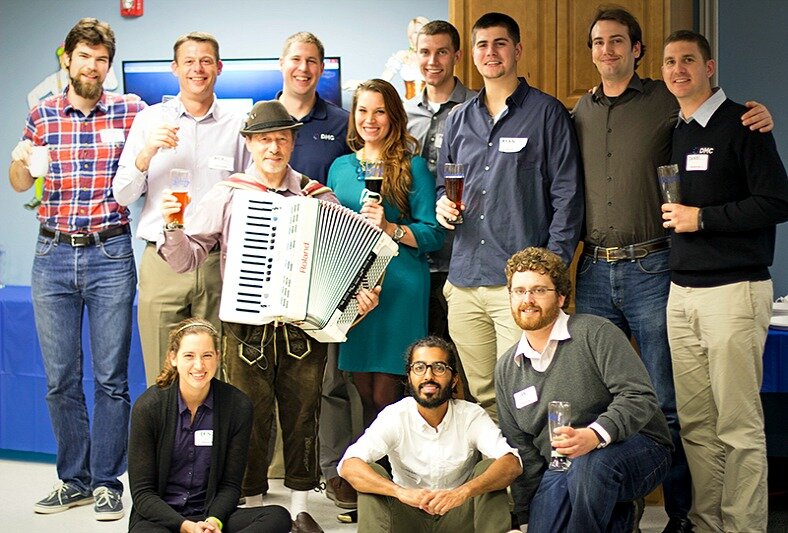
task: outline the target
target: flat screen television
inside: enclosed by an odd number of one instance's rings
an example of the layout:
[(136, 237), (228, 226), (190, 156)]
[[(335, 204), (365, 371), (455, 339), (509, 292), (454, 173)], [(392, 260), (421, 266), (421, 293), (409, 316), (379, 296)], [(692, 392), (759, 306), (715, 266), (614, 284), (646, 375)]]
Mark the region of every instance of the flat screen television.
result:
[[(215, 91), (217, 98), (234, 101), (246, 110), (250, 109), (255, 101), (273, 99), (282, 87), (282, 77), (278, 58), (257, 58), (253, 59), (222, 59), (223, 69), (216, 82)], [(161, 102), (163, 95), (176, 95), (179, 90), (178, 80), (171, 72), (171, 60), (130, 60), (122, 62), (124, 92), (137, 94), (149, 105)], [(341, 70), (339, 57), (325, 57), (324, 62), (324, 71), (318, 83), (317, 89), (321, 97), (338, 105), (342, 106)]]

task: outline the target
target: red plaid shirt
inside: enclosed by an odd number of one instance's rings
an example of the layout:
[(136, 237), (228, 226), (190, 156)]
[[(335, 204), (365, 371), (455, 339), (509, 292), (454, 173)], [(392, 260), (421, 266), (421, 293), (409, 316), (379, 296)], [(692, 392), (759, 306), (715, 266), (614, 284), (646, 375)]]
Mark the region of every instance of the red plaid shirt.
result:
[(128, 209), (118, 204), (112, 195), (112, 182), (126, 138), (135, 116), (146, 105), (138, 97), (105, 93), (87, 117), (68, 102), (67, 89), (62, 94), (45, 99), (30, 111), (22, 139), (30, 139), (34, 145), (48, 145), (50, 149), (50, 168), (45, 180), (42, 202), (38, 212), (38, 220), (48, 228), (69, 233), (89, 233), (101, 231), (115, 225), (128, 222)]

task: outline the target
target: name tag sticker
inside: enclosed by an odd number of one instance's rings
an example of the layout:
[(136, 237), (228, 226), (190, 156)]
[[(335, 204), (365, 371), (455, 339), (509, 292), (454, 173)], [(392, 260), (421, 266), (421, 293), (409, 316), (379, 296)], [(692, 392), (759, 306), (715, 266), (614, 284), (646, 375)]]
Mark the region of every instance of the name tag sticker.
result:
[(709, 154), (688, 154), (686, 161), (686, 171), (704, 171), (708, 170)]
[(124, 143), (125, 141), (125, 135), (123, 129), (104, 129), (99, 132), (100, 137), (100, 141), (107, 144)]
[(526, 145), (528, 141), (528, 138), (514, 138), (502, 137), (499, 141), (499, 151), (505, 153), (516, 153), (521, 151)]
[(435, 135), (434, 144), (435, 148), (441, 148), (443, 141), (443, 134), (441, 133)]
[(515, 406), (519, 409), (536, 402), (538, 398), (537, 397), (535, 386), (531, 386), (514, 394)]
[(234, 169), (234, 160), (232, 157), (219, 155), (214, 155), (209, 158), (208, 164), (210, 169), (217, 170), (223, 170), (232, 172)]
[(195, 446), (212, 446), (213, 438), (213, 430), (197, 430), (194, 435), (194, 442)]

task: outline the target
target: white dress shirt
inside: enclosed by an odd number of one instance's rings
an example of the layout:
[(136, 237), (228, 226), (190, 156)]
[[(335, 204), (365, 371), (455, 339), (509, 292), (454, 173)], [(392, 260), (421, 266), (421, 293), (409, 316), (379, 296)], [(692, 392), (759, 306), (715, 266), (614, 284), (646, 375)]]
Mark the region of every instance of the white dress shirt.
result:
[(344, 461), (353, 456), (369, 463), (387, 455), (391, 464), (393, 481), (404, 488), (453, 489), (463, 484), (471, 477), (473, 470), (481, 455), (496, 459), (510, 453), (520, 460), (517, 450), (508, 445), (500, 430), (480, 406), (463, 400), (450, 400), (447, 414), (437, 428), (431, 427), (419, 413), (414, 398), (408, 397), (385, 408), (360, 438), (348, 448), (338, 466), (340, 476)]
[[(174, 168), (191, 169), (192, 177), (189, 189), (191, 201), (185, 212), (185, 223), (187, 227), (196, 212), (195, 206), (214, 184), (237, 172), (242, 172), (250, 160), (243, 139), (239, 132), (245, 117), (239, 112), (215, 99), (206, 115), (198, 118), (188, 115), (179, 96), (164, 104), (156, 104), (148, 107), (137, 115), (132, 125), (119, 162), (118, 170), (113, 181), (113, 194), (120, 205), (129, 205), (146, 193), (146, 198), (140, 216), (136, 237), (152, 242), (156, 242), (164, 227), (160, 209), (160, 199), (163, 190), (170, 187), (169, 171)], [(174, 149), (160, 150), (152, 158), (147, 172), (141, 172), (136, 166), (136, 158), (144, 147), (151, 131), (165, 122), (161, 106), (177, 106), (180, 112), (178, 122), (178, 146)]]

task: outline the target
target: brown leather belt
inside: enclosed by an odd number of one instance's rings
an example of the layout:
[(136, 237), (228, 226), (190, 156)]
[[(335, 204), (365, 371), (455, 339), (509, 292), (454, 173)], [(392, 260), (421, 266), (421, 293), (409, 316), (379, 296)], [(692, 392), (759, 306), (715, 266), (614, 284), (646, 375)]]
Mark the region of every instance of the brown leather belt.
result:
[(82, 247), (91, 246), (107, 240), (113, 237), (130, 233), (130, 228), (128, 224), (117, 225), (97, 233), (77, 233), (71, 234), (58, 231), (54, 231), (44, 226), (40, 227), (40, 235), (57, 240), (62, 243), (68, 244), (73, 247)]
[(596, 246), (590, 243), (584, 243), (583, 254), (596, 260), (600, 260), (608, 262), (614, 262), (627, 260), (632, 261), (644, 258), (653, 252), (665, 250), (670, 248), (670, 242), (669, 238), (660, 238), (653, 240), (620, 247), (604, 247)]

